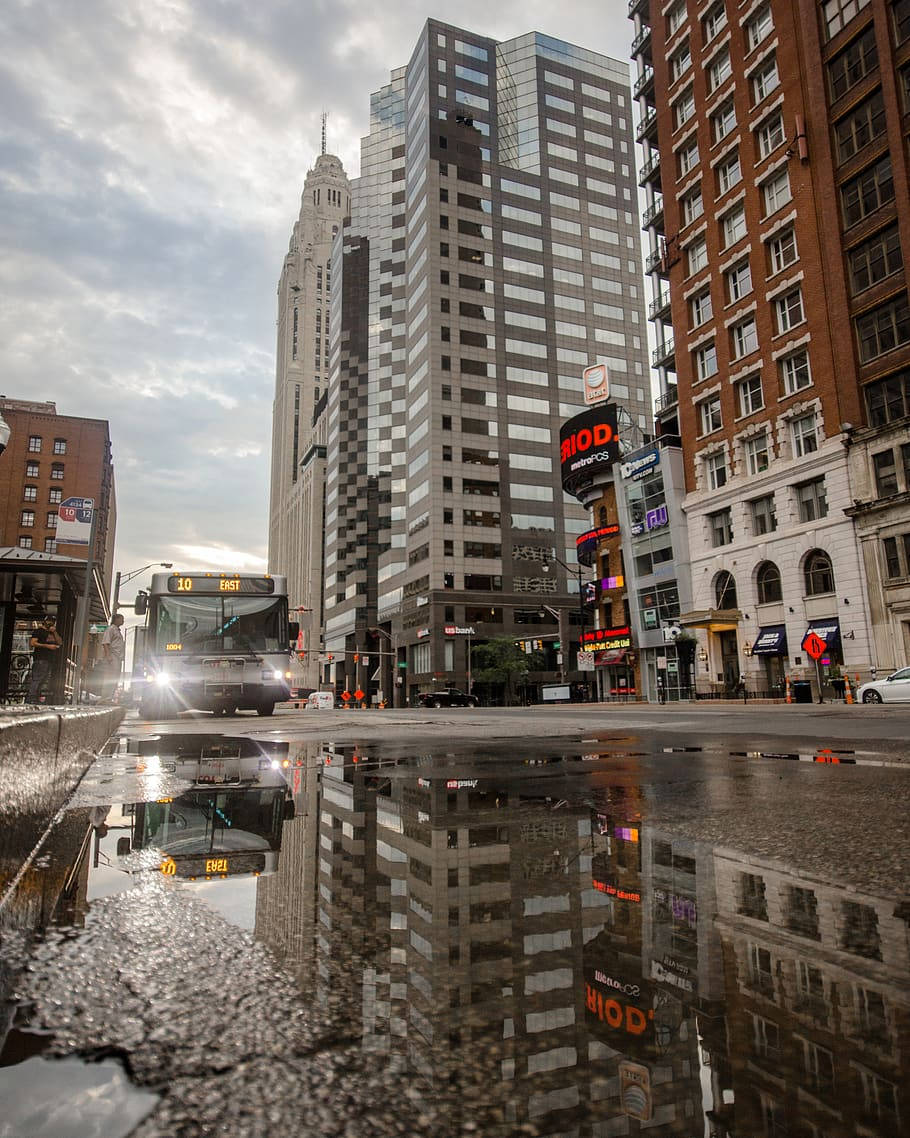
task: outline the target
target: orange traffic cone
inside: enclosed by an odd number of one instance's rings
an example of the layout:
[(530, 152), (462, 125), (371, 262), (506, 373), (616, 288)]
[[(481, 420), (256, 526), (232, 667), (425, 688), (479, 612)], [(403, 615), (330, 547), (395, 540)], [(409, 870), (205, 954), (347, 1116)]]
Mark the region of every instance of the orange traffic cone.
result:
[(790, 679), (789, 675), (786, 675), (785, 680), (785, 702), (788, 704), (792, 703), (792, 697)]
[(852, 688), (849, 675), (845, 673), (845, 700), (846, 704), (851, 705), (854, 703)]

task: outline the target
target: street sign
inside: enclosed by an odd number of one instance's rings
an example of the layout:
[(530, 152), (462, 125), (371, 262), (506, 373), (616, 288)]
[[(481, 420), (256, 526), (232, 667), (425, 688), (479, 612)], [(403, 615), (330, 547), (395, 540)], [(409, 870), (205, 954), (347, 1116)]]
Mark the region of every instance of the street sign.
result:
[(94, 503), (94, 498), (69, 497), (58, 506), (58, 519), (55, 537), (58, 544), (88, 545), (90, 540)]
[(827, 650), (826, 642), (814, 632), (810, 631), (805, 637), (802, 643), (802, 648), (810, 658), (817, 661)]

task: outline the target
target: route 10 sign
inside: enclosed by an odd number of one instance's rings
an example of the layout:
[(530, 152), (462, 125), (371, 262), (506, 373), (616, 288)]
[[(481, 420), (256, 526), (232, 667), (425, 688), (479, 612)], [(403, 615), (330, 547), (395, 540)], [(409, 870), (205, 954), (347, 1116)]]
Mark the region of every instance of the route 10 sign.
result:
[(94, 503), (94, 498), (69, 497), (58, 506), (58, 519), (55, 536), (58, 544), (81, 545), (88, 545), (90, 540)]
[(827, 650), (826, 642), (816, 632), (809, 631), (802, 642), (802, 648), (811, 659), (818, 661)]

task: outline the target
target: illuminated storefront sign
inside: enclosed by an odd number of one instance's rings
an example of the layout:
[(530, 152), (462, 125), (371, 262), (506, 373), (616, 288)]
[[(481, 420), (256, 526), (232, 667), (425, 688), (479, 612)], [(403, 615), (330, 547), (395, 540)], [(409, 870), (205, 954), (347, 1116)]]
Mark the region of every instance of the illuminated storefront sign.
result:
[(596, 890), (618, 899), (635, 903), (641, 903), (641, 894), (637, 891), (624, 889), (610, 882), (604, 882), (592, 877), (592, 885)]
[(476, 635), (474, 626), (469, 626), (463, 627), (449, 624), (444, 627), (444, 633), (448, 636), (456, 636), (461, 635), (472, 636)]
[(600, 579), (601, 591), (608, 591), (614, 589), (623, 589), (625, 584), (623, 575), (618, 575), (616, 576)]
[(607, 651), (617, 651), (630, 648), (632, 643), (630, 626), (617, 627), (619, 628), (597, 629), (585, 631), (581, 648), (584, 652)]
[(660, 450), (655, 448), (639, 456), (623, 462), (620, 467), (620, 473), (624, 480), (633, 480), (643, 477), (660, 464)]
[(668, 524), (668, 509), (665, 503), (654, 509), (649, 510), (646, 515), (645, 524), (648, 531), (664, 526)]

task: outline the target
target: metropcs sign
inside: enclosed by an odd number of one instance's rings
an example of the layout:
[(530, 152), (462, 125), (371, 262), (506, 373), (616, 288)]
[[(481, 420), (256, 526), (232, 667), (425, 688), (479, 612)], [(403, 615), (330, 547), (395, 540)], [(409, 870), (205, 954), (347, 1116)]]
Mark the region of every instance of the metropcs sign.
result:
[(618, 431), (617, 408), (616, 403), (603, 403), (575, 416), (562, 425), (560, 432), (560, 455), (562, 484), (565, 491), (574, 494), (579, 487), (591, 481), (593, 475), (610, 470), (621, 457)]

